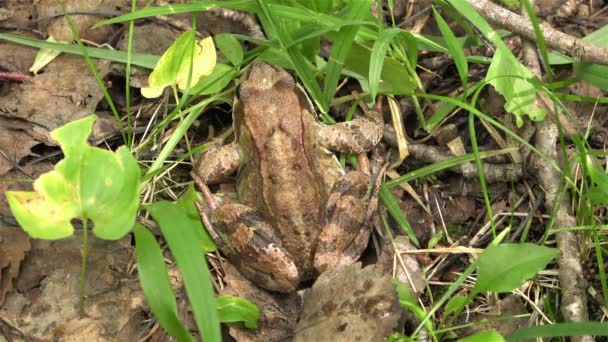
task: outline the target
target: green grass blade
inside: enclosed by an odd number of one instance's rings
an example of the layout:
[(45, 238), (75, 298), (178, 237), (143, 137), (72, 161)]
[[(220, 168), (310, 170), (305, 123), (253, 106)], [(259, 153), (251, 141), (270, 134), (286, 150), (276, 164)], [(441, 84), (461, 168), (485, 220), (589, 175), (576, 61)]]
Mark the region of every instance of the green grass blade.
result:
[(162, 201), (145, 206), (159, 226), (183, 277), (184, 284), (199, 331), (204, 341), (221, 341), (221, 335), (219, 319), (214, 293), (206, 260), (200, 245), (200, 238), (195, 231), (204, 229), (193, 201), (193, 195), (188, 194), (176, 202)]
[(438, 12), (437, 12), (433, 6), (433, 13), (437, 24), (446, 42), (448, 50), (450, 55), (453, 59), (455, 63), (461, 82), (463, 85), (463, 89), (467, 89), (468, 75), (468, 65), (466, 57), (462, 48), (449, 26)]
[(398, 28), (388, 28), (379, 33), (378, 39), (374, 42), (370, 58), (369, 75), (369, 85), (371, 98), (374, 99), (377, 95), (381, 79), (381, 75), (386, 53), (391, 42), (402, 30)]
[[(74, 45), (59, 43), (55, 43), (12, 35), (13, 34), (0, 33), (0, 39), (5, 40), (24, 45), (39, 48), (45, 48), (72, 54), (84, 56), (84, 52), (78, 46)], [(119, 51), (99, 48), (83, 47), (89, 57), (109, 60), (126, 64), (128, 60), (128, 55), (126, 51)], [(153, 69), (160, 57), (154, 55), (135, 53), (131, 53), (131, 64), (150, 69)]]
[(186, 328), (180, 322), (177, 311), (177, 306), (174, 294), (169, 281), (167, 270), (161, 250), (153, 234), (140, 224), (136, 223), (134, 231), (136, 245), (137, 266), (140, 283), (148, 304), (159, 323), (168, 334), (175, 337), (180, 341), (194, 341)]
[(120, 23), (124, 21), (133, 20), (164, 15), (179, 14), (204, 11), (213, 8), (225, 8), (246, 11), (251, 11), (255, 12), (259, 9), (254, 0), (236, 0), (232, 1), (211, 1), (199, 2), (188, 4), (181, 4), (153, 7), (149, 7), (136, 11), (112, 18), (97, 23), (93, 28), (95, 28), (106, 25)]
[(539, 326), (533, 326), (517, 330), (505, 337), (507, 341), (519, 341), (536, 338), (547, 337), (583, 336), (585, 335), (608, 336), (608, 323), (602, 322), (582, 322), (578, 323), (565, 323), (551, 324)]
[(273, 32), (281, 48), (286, 51), (290, 61), (304, 86), (313, 100), (322, 112), (325, 113), (328, 111), (328, 102), (325, 101), (320, 88), (315, 77), (315, 71), (308, 61), (297, 47), (290, 47), (291, 39), (290, 33), (286, 31), (281, 22), (278, 21), (278, 17), (271, 14), (270, 9), (270, 5), (261, 0), (257, 0), (260, 10), (259, 17), (263, 24), (265, 23), (265, 32)]
[(388, 187), (382, 184), (379, 194), (380, 198), (389, 212), (412, 241), (416, 246), (421, 247), (414, 232), (394, 197), (390, 192)]
[[(460, 156), (456, 156), (452, 158), (438, 162), (432, 164), (410, 172), (404, 175), (387, 182), (383, 185), (389, 188), (394, 187), (402, 183), (425, 177), (443, 170), (465, 163), (470, 162), (475, 160), (475, 155), (473, 153)], [(514, 147), (493, 151), (480, 151), (478, 156), (482, 159), (502, 154), (510, 153), (518, 149)]]
[(542, 32), (540, 24), (535, 12), (531, 5), (529, 0), (522, 0), (525, 9), (533, 26), (535, 34), (535, 40), (538, 46), (538, 48), (542, 57), (541, 61), (543, 63), (548, 83), (551, 82), (553, 78), (553, 73), (551, 67), (549, 63), (549, 56), (544, 36)]
[[(70, 16), (66, 12), (65, 6), (62, 3), (62, 8), (64, 12), (66, 20), (70, 28), (72, 34), (87, 64), (106, 100), (114, 116), (122, 136), (124, 142), (126, 145), (129, 141), (119, 114), (112, 98), (109, 93), (105, 84), (91, 58), (90, 57), (86, 48), (82, 42), (75, 26)], [(126, 60), (130, 60), (128, 56)]]
[[(330, 103), (336, 91), (338, 82), (347, 57), (350, 51), (356, 34), (360, 26), (356, 25), (354, 26), (347, 26), (340, 29), (336, 36), (326, 68), (326, 73), (324, 85), (324, 103)], [(348, 20), (360, 20), (365, 18), (369, 13), (373, 0), (360, 0), (352, 3), (352, 8), (346, 18)]]
[(215, 96), (206, 99), (195, 106), (188, 109), (188, 114), (177, 126), (174, 132), (165, 144), (159, 154), (150, 167), (147, 172), (146, 175), (154, 172), (161, 167), (180, 141), (185, 135), (187, 131), (201, 112), (206, 108), (206, 106), (216, 100)]

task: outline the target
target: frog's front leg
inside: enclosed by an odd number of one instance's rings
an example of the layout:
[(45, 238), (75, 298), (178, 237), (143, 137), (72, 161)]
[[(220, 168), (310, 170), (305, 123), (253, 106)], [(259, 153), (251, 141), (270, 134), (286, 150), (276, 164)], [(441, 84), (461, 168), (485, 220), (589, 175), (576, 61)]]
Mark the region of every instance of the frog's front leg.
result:
[(283, 247), (273, 226), (269, 223), (255, 210), (247, 206), (235, 203), (218, 203), (202, 179), (193, 173), (192, 175), (202, 192), (206, 202), (205, 204), (197, 203), (203, 221), (212, 237), (220, 249), (233, 265), (248, 279), (257, 285), (269, 290), (281, 292), (291, 292), (297, 288), (301, 277), (291, 256)]
[(202, 178), (205, 184), (216, 184), (226, 179), (237, 171), (240, 163), (240, 159), (238, 149), (235, 143), (224, 145), (213, 145), (203, 152), (195, 161), (193, 172)]
[(370, 175), (360, 171), (351, 171), (339, 179), (333, 187), (328, 199), (325, 212), (326, 222), (320, 235), (315, 252), (314, 264), (317, 271), (321, 272), (338, 268), (339, 266), (351, 263), (357, 259), (367, 244), (371, 226), (367, 224), (369, 195), (370, 191)]
[(322, 127), (319, 132), (319, 140), (322, 145), (333, 151), (354, 154), (362, 153), (370, 151), (379, 143), (383, 133), (383, 121), (381, 115), (378, 111), (370, 111), (365, 115), (346, 122), (342, 122), (332, 125)]

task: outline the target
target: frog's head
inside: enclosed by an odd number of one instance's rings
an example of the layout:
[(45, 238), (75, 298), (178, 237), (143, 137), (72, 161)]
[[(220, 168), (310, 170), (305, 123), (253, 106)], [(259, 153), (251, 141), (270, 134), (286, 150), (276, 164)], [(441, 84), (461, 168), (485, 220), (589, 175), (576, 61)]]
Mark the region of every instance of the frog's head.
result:
[(280, 67), (261, 61), (254, 61), (243, 75), (241, 79), (239, 94), (240, 99), (243, 100), (248, 97), (257, 94), (261, 92), (265, 92), (271, 89), (282, 90), (291, 89), (295, 86), (295, 82), (292, 76)]

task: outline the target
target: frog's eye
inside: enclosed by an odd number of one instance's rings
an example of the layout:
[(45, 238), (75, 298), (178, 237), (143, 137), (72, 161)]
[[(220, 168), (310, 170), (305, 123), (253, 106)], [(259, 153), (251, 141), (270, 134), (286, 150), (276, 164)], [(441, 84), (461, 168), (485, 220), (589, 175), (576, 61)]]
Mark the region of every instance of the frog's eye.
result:
[(252, 87), (245, 85), (241, 84), (237, 85), (237, 93), (240, 100), (243, 100), (251, 96), (255, 91)]
[(291, 77), (281, 77), (275, 81), (274, 87), (277, 89), (284, 90), (290, 90), (294, 88), (295, 86), (295, 82), (293, 78)]

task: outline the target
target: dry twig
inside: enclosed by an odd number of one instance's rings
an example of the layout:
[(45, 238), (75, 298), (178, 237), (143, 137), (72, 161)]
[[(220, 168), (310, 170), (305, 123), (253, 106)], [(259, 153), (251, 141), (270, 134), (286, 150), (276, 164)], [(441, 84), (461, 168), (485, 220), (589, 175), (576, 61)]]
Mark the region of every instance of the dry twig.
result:
[[(565, 320), (569, 322), (583, 322), (588, 321), (586, 290), (586, 281), (583, 274), (580, 256), (578, 235), (571, 231), (559, 231), (556, 235), (557, 244), (560, 254), (558, 262), (559, 266), (559, 271), (558, 275), (561, 288), (561, 312)], [(555, 225), (559, 227), (571, 227), (576, 225), (576, 219), (569, 213), (570, 201), (569, 196), (564, 196), (559, 202), (559, 193), (560, 173), (545, 160), (536, 156), (531, 162), (531, 168), (535, 173), (540, 185), (546, 193), (544, 207), (547, 212), (551, 212), (557, 204), (557, 209), (555, 221)], [(544, 121), (536, 123), (535, 147), (553, 161), (557, 159), (556, 143), (558, 136), (558, 129), (556, 123), (551, 119), (557, 119), (549, 115)], [(541, 74), (536, 46), (528, 40), (523, 40), (522, 48), (524, 63), (539, 78)], [(571, 341), (583, 342), (594, 341), (593, 337), (589, 336), (574, 336)], [(537, 97), (536, 105), (541, 106)]]
[[(548, 47), (562, 52), (571, 56), (577, 60), (587, 62), (608, 65), (608, 50), (554, 29), (547, 25), (541, 25), (541, 29), (545, 40)], [(527, 39), (535, 40), (535, 35), (533, 27), (529, 20), (521, 16), (495, 4), (487, 0), (469, 0), (469, 4), (473, 7), (485, 18), (496, 25), (518, 34)]]

